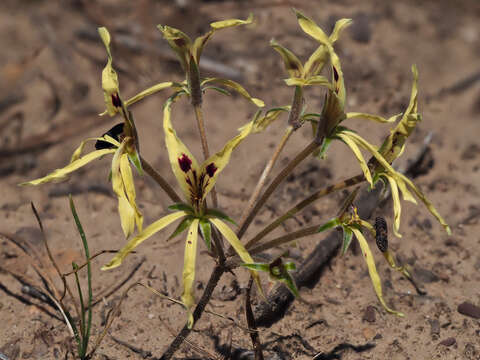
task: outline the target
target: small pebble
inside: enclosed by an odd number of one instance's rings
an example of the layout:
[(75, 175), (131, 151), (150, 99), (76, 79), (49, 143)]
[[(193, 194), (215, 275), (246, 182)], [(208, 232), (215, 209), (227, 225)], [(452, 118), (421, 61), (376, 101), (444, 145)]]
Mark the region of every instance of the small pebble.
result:
[(476, 319), (480, 319), (480, 307), (473, 304), (469, 302), (464, 302), (459, 305), (457, 309), (460, 314), (471, 317)]
[(456, 339), (454, 337), (450, 337), (450, 338), (445, 339), (440, 342), (440, 344), (448, 347), (453, 346), (455, 343), (456, 345)]
[(375, 309), (373, 306), (369, 305), (365, 310), (363, 317), (363, 320), (368, 322), (372, 323), (376, 321), (376, 314)]

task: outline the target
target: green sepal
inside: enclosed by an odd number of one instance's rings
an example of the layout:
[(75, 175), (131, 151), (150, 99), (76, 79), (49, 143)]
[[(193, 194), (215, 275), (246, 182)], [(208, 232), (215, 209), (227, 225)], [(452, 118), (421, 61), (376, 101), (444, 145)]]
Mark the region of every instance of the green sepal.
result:
[(251, 270), (257, 271), (261, 271), (269, 273), (270, 272), (270, 268), (269, 264), (263, 263), (244, 263), (240, 265)]
[(200, 219), (199, 224), (199, 229), (209, 251), (210, 249), (211, 251), (211, 226), (210, 222), (206, 219)]
[(337, 218), (333, 218), (324, 224), (319, 227), (317, 231), (318, 233), (334, 228), (342, 225), (339, 219)]
[(184, 231), (190, 226), (194, 219), (194, 217), (192, 216), (187, 216), (181, 221), (173, 233), (168, 237), (167, 241), (171, 240), (172, 239), (180, 234)]
[(205, 212), (205, 216), (208, 218), (218, 218), (229, 222), (233, 224), (234, 225), (238, 226), (237, 223), (226, 214), (223, 212), (217, 209), (212, 209), (210, 208)]
[(138, 153), (136, 150), (132, 153), (128, 153), (128, 157), (130, 161), (135, 167), (137, 170), (139, 174), (143, 176), (144, 172), (142, 167), (140, 158)]
[(333, 138), (327, 137), (325, 139), (324, 137), (322, 144), (319, 149), (314, 152), (313, 154), (314, 156), (319, 158), (320, 159), (324, 159), (326, 158), (326, 154), (331, 144)]
[(342, 248), (341, 255), (344, 256), (349, 247), (351, 243), (353, 236), (353, 231), (347, 226), (343, 226), (342, 224), (343, 234)]
[(185, 203), (178, 203), (168, 206), (168, 209), (174, 211), (184, 211), (192, 215), (194, 214), (194, 210), (193, 207)]

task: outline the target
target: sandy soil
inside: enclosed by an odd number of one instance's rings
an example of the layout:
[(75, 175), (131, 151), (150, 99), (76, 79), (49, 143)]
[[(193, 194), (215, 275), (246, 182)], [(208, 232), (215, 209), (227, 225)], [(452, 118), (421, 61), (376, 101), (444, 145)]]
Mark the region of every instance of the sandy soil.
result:
[[(329, 352), (342, 342), (356, 345), (375, 344), (373, 348), (357, 353), (352, 348), (341, 352), (341, 359), (480, 359), (480, 320), (457, 312), (458, 305), (466, 301), (480, 306), (480, 195), (480, 74), (480, 52), (479, 1), (411, 1), (338, 1), (333, 4), (303, 0), (287, 1), (191, 1), (195, 6), (181, 10), (166, 1), (117, 2), (113, 0), (64, 1), (60, 7), (53, 2), (3, 0), (0, 8), (0, 231), (25, 241), (48, 263), (30, 204), (33, 200), (42, 218), (52, 250), (62, 271), (69, 271), (71, 262), (82, 262), (82, 248), (69, 211), (66, 195), (72, 191), (93, 253), (106, 249), (118, 249), (124, 243), (114, 197), (107, 181), (109, 159), (100, 160), (75, 173), (68, 182), (20, 189), (16, 184), (40, 176), (67, 163), (75, 147), (84, 138), (103, 134), (116, 120), (96, 116), (104, 108), (99, 76), (106, 56), (95, 31), (97, 26), (106, 25), (116, 39), (114, 54), (124, 96), (129, 96), (157, 82), (182, 79), (182, 74), (155, 27), (158, 23), (176, 26), (193, 35), (205, 32), (210, 21), (232, 17), (245, 18), (251, 10), (257, 19), (254, 26), (218, 33), (205, 50), (204, 57), (227, 65), (254, 96), (264, 99), (268, 107), (289, 104), (292, 90), (283, 85), (284, 73), (279, 58), (267, 43), (273, 37), (305, 59), (316, 45), (301, 32), (289, 7), (297, 7), (328, 29), (338, 17), (352, 17), (355, 22), (337, 44), (346, 77), (349, 110), (391, 115), (402, 111), (408, 101), (411, 83), (410, 66), (416, 62), (420, 75), (420, 108), (424, 117), (398, 166), (416, 154), (428, 132), (434, 132), (431, 147), (435, 165), (428, 174), (415, 179), (451, 226), (454, 234), (449, 238), (423, 206), (404, 204), (401, 230), (404, 238), (390, 238), (391, 246), (412, 268), (428, 295), (421, 296), (376, 254), (387, 302), (407, 315), (402, 319), (388, 314), (379, 306), (362, 258), (351, 253), (333, 259), (315, 288), (300, 291), (305, 302), (295, 302), (283, 320), (259, 333), (272, 358), (310, 359), (318, 352)], [(10, 243), (0, 238), (0, 352), (14, 359), (60, 359), (73, 344), (64, 323), (46, 314), (37, 306), (20, 302), (16, 295), (40, 305), (7, 270), (38, 282), (31, 261)], [(139, 287), (131, 291), (97, 355), (97, 359), (114, 359), (159, 357), (186, 319), (183, 310)], [(99, 272), (109, 255), (94, 260), (94, 294), (103, 294), (134, 272), (127, 284), (95, 306), (93, 334), (99, 334), (106, 312), (117, 304), (124, 289), (137, 280), (179, 298), (183, 239), (165, 243), (168, 234), (163, 232), (148, 241), (117, 270)], [(221, 207), (237, 220), (270, 151), (283, 131), (284, 118), (263, 134), (252, 136), (241, 145), (217, 185)], [(350, 152), (336, 143), (325, 161), (309, 159), (295, 173), (295, 178), (279, 188), (246, 236), (313, 190), (360, 172)], [(219, 358), (221, 345), (251, 349), (250, 336), (227, 320), (205, 313), (186, 345), (176, 354), (180, 359), (205, 357), (194, 346), (201, 347)], [(204, 99), (210, 148), (217, 151), (256, 110), (242, 98), (209, 93)], [(174, 183), (163, 142), (160, 113), (167, 94), (159, 94), (133, 108), (145, 157)], [(209, 309), (245, 325), (244, 302), (232, 274), (227, 274), (215, 293)], [(139, 200), (147, 225), (164, 213), (170, 201), (149, 177), (136, 178)], [(331, 195), (286, 224), (289, 231), (303, 224), (312, 225), (332, 217), (344, 195)], [(200, 158), (201, 150), (191, 109), (184, 102), (177, 105), (174, 119), (178, 132)], [(292, 157), (310, 140), (310, 129), (303, 127), (285, 149), (280, 165)], [(389, 129), (354, 120), (349, 124), (375, 143), (379, 142)], [(208, 279), (213, 262), (203, 253), (199, 254), (197, 297)], [(294, 252), (299, 263), (323, 236), (312, 236), (301, 241)], [(323, 97), (318, 88), (307, 92), (309, 109), (319, 112)], [(245, 287), (247, 278), (244, 271), (237, 270), (238, 286)], [(139, 355), (114, 338), (146, 351)], [(206, 73), (227, 76), (206, 63)], [(373, 306), (375, 319), (363, 319)], [(383, 212), (391, 223), (391, 206)], [(54, 277), (54, 267), (46, 265), (47, 271)], [(49, 312), (57, 314), (50, 306), (41, 304)]]

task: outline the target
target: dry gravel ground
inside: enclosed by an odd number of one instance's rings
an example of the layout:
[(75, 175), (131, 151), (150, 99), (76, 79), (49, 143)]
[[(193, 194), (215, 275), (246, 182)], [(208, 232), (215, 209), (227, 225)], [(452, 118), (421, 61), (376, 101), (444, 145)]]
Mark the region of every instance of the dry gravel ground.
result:
[[(116, 122), (96, 115), (103, 110), (100, 75), (106, 56), (94, 30), (100, 25), (107, 26), (117, 41), (113, 50), (124, 96), (128, 96), (156, 82), (181, 79), (182, 75), (154, 26), (159, 23), (180, 27), (190, 34), (204, 33), (210, 21), (232, 17), (245, 18), (251, 10), (256, 18), (255, 26), (219, 32), (205, 50), (205, 58), (226, 65), (256, 97), (264, 99), (268, 107), (288, 104), (292, 92), (282, 84), (283, 72), (279, 58), (267, 43), (273, 37), (305, 59), (315, 46), (301, 31), (289, 7), (297, 7), (327, 28), (339, 17), (352, 17), (355, 22), (336, 45), (346, 74), (348, 109), (390, 115), (400, 112), (408, 101), (411, 83), (410, 66), (416, 62), (420, 75), (420, 107), (424, 119), (415, 132), (399, 166), (418, 151), (427, 133), (432, 132), (433, 169), (416, 180), (451, 226), (454, 234), (449, 238), (422, 205), (404, 204), (401, 230), (404, 238), (390, 238), (391, 248), (411, 266), (428, 295), (421, 296), (397, 273), (391, 271), (376, 252), (387, 302), (407, 315), (402, 319), (388, 314), (379, 306), (361, 256), (334, 257), (314, 288), (300, 291), (305, 302), (295, 302), (281, 321), (259, 333), (273, 358), (311, 359), (315, 353), (332, 351), (339, 343), (376, 346), (358, 353), (350, 348), (338, 352), (344, 360), (373, 359), (480, 359), (480, 319), (460, 314), (456, 308), (465, 301), (480, 306), (480, 171), (480, 25), (479, 1), (401, 1), (245, 1), (190, 1), (192, 7), (180, 10), (168, 1), (117, 2), (112, 0), (84, 1), (2, 1), (0, 8), (0, 220), (0, 231), (23, 239), (46, 260), (40, 235), (29, 202), (35, 202), (45, 226), (52, 251), (62, 271), (68, 271), (72, 261), (82, 262), (82, 247), (64, 196), (72, 191), (93, 252), (119, 248), (124, 242), (112, 194), (107, 180), (109, 159), (99, 160), (74, 174), (68, 182), (20, 189), (16, 184), (42, 175), (67, 163), (76, 145), (87, 136), (99, 136)], [(21, 303), (13, 294), (38, 304), (7, 271), (36, 280), (31, 261), (2, 237), (0, 243), (0, 352), (12, 359), (60, 359), (73, 344), (64, 323), (44, 313), (38, 306)], [(97, 359), (118, 359), (160, 356), (185, 321), (183, 310), (138, 287), (129, 294), (116, 321), (98, 351)], [(141, 264), (127, 283), (142, 281), (177, 298), (180, 294), (182, 239), (165, 244), (167, 233), (163, 232), (139, 247), (136, 255), (130, 256), (122, 267), (106, 273), (99, 270), (109, 256), (102, 255), (93, 262), (95, 294), (111, 288)], [(238, 149), (217, 186), (221, 207), (237, 220), (255, 181), (284, 126), (281, 120), (262, 134), (249, 137)], [(310, 159), (277, 191), (250, 230), (250, 235), (308, 192), (359, 172), (351, 153), (336, 143), (325, 161)], [(187, 343), (177, 354), (178, 358), (202, 358), (195, 345), (220, 358), (219, 347), (231, 343), (233, 349), (251, 349), (249, 335), (226, 320), (206, 313)], [(216, 151), (256, 110), (243, 99), (210, 93), (204, 97), (210, 148)], [(145, 156), (173, 183), (164, 147), (161, 125), (162, 94), (133, 107)], [(210, 309), (245, 325), (243, 295), (238, 293), (233, 274), (227, 274), (214, 294)], [(139, 201), (147, 225), (164, 213), (170, 201), (149, 178), (136, 178)], [(331, 195), (286, 224), (290, 230), (302, 224), (311, 225), (333, 216), (344, 194)], [(174, 122), (183, 139), (199, 154), (201, 150), (191, 109), (183, 102), (176, 106)], [(126, 285), (94, 307), (93, 335), (99, 333), (104, 315), (119, 299)], [(283, 164), (309, 142), (310, 131), (306, 126), (295, 134), (279, 164)], [(350, 125), (376, 144), (388, 131), (387, 127), (352, 121)], [(203, 252), (198, 260), (198, 296), (206, 282), (213, 264)], [(323, 236), (313, 236), (300, 242), (292, 252), (298, 263)], [(319, 111), (324, 95), (316, 88), (307, 92), (309, 109)], [(205, 61), (205, 67), (212, 75), (224, 72), (213, 63)], [(239, 288), (244, 287), (247, 279), (244, 271), (237, 270)], [(145, 351), (139, 355), (117, 341), (113, 337)], [(392, 222), (390, 205), (382, 213)], [(47, 271), (54, 277), (54, 269), (47, 265)]]

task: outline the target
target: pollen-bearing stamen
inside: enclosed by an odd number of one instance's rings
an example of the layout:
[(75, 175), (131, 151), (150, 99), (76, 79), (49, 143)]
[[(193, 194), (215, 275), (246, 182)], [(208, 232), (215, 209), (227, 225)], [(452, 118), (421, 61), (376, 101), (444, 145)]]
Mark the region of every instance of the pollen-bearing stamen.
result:
[(183, 155), (179, 158), (178, 159), (179, 165), (182, 171), (186, 173), (191, 169), (192, 160), (185, 154), (181, 154)]

